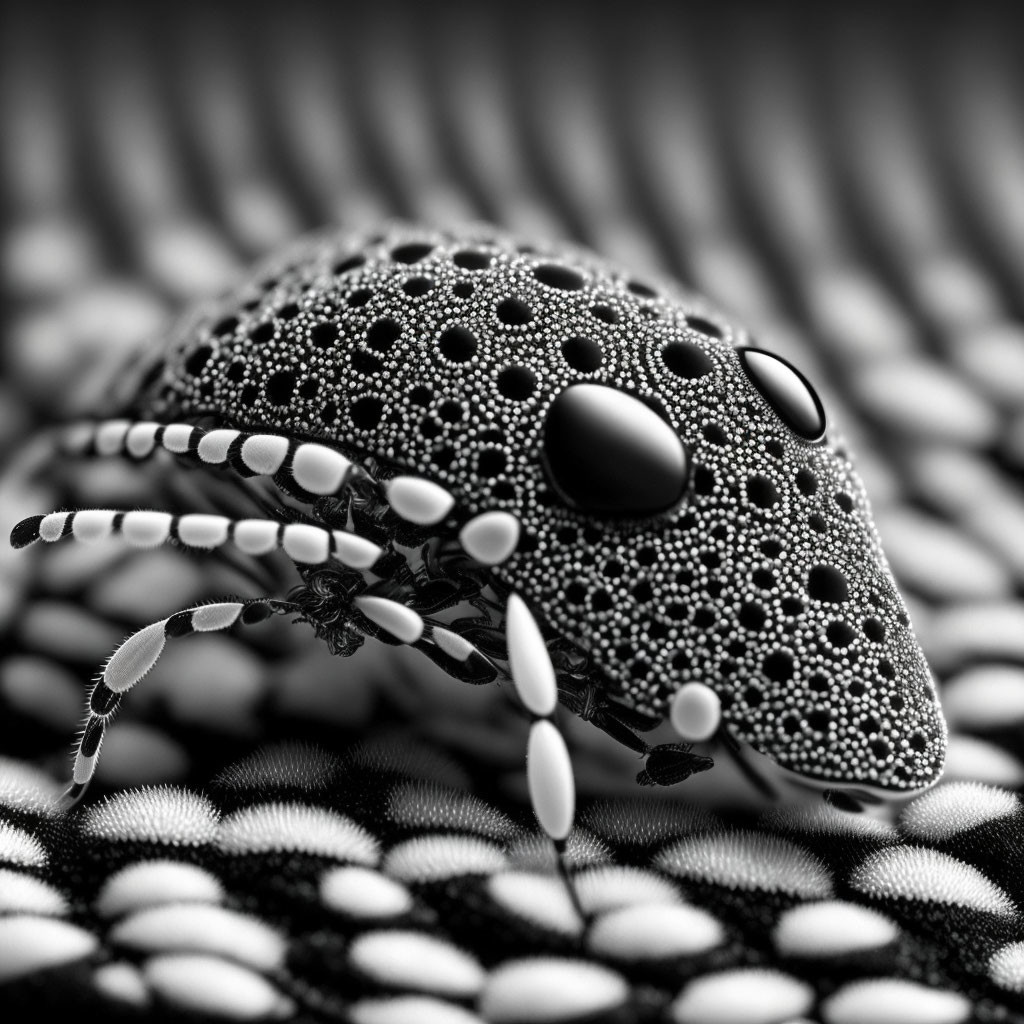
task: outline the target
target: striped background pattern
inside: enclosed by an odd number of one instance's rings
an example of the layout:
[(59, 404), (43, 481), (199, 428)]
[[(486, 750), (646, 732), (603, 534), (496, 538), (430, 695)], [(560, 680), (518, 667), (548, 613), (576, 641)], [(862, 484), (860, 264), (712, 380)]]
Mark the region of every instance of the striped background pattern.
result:
[(35, 438), (46, 424), (96, 407), (124, 358), (186, 304), (221, 292), (254, 259), (307, 229), (400, 217), (445, 222), (484, 219), (528, 235), (573, 238), (642, 273), (669, 273), (702, 291), (817, 382), (857, 456), (884, 544), (941, 687), (951, 734), (946, 782), (887, 821), (815, 808), (764, 808), (733, 779), (654, 796), (635, 789), (633, 759), (582, 726), (570, 728), (583, 802), (571, 848), (589, 921), (583, 928), (558, 888), (522, 797), (522, 723), (501, 696), (437, 679), (416, 659), (352, 672), (287, 624), (180, 644), (133, 694), (107, 742), (95, 792), (83, 810), (61, 817), (52, 805), (89, 676), (127, 632), (190, 604), (253, 586), (234, 569), (169, 550), (130, 555), (116, 545), (0, 554), (0, 1007), (100, 1010), (124, 1020), (349, 1020), (358, 1024), (636, 1020), (707, 1024), (1012, 1021), (1024, 1018), (1024, 440), (1024, 91), (1012, 18), (992, 7), (820, 10), (799, 4), (594, 8), (571, 5), (384, 5), (154, 6), (144, 18), (127, 6), (13, 6), (0, 42), (0, 193), (4, 197), (0, 527), (42, 510), (93, 504), (130, 508), (150, 505), (153, 479), (122, 465), (48, 464)]

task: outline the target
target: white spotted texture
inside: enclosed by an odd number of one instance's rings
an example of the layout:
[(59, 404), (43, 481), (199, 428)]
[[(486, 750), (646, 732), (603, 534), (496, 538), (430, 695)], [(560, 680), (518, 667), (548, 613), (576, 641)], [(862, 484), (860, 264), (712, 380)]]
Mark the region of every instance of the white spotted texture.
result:
[(707, 952), (724, 942), (725, 932), (721, 924), (707, 911), (690, 905), (639, 904), (608, 912), (593, 922), (587, 937), (588, 949), (599, 957), (625, 961), (653, 960), (692, 956)]
[(168, 860), (148, 860), (120, 869), (106, 880), (94, 903), (95, 909), (101, 916), (111, 918), (130, 912), (169, 903), (220, 903), (224, 895), (223, 888), (217, 877), (198, 865)]
[(983, 732), (1003, 728), (1010, 723), (1018, 723), (1024, 720), (1024, 667), (1010, 664), (983, 664), (969, 668), (948, 679), (943, 688), (942, 700), (944, 712), (951, 726)]
[(274, 802), (242, 809), (226, 817), (221, 824), (217, 836), (217, 844), (224, 853), (247, 854), (292, 851), (323, 856), (370, 866), (375, 865), (379, 858), (378, 842), (366, 830), (347, 817), (328, 810), (295, 803)]
[(832, 880), (829, 871), (815, 856), (793, 843), (771, 835), (750, 831), (734, 831), (721, 834), (690, 837), (673, 844), (657, 855), (656, 864), (668, 873), (681, 878), (720, 885), (733, 889), (756, 889), (785, 893), (806, 898), (822, 898), (832, 895)]
[(469, 832), (497, 840), (506, 840), (521, 830), (508, 816), (478, 797), (435, 784), (423, 782), (402, 783), (394, 789), (388, 799), (388, 816), (395, 822), (408, 827), (440, 829), (456, 832)]
[(900, 827), (909, 837), (926, 842), (938, 842), (950, 839), (957, 834), (1018, 813), (1021, 805), (1018, 797), (1014, 794), (998, 788), (977, 783), (963, 782), (951, 782), (942, 785), (916, 799), (904, 809), (899, 820)]
[(883, 947), (899, 938), (899, 929), (889, 918), (875, 910), (845, 901), (828, 900), (795, 906), (784, 912), (780, 917), (773, 932), (774, 945), (782, 956), (809, 958), (832, 957)]
[(670, 1009), (670, 1019), (676, 1024), (785, 1024), (810, 1010), (814, 1001), (814, 990), (806, 983), (789, 975), (773, 970), (750, 968), (705, 975), (690, 982), (684, 987)]
[(49, 856), (42, 844), (32, 834), (0, 820), (0, 864), (7, 863), (22, 867), (31, 867), (40, 868), (46, 865)]
[(616, 864), (606, 864), (593, 867), (575, 876), (575, 884), (578, 896), (587, 913), (595, 914), (636, 904), (671, 904), (679, 901), (679, 893), (673, 882), (654, 872), (638, 867)]
[(45, 816), (52, 816), (57, 812), (60, 788), (51, 777), (23, 762), (6, 757), (0, 757), (0, 804), (8, 808)]
[(580, 814), (580, 822), (599, 836), (618, 844), (646, 846), (680, 836), (710, 829), (717, 824), (717, 819), (706, 809), (680, 801), (659, 800), (648, 798), (640, 791), (636, 795), (624, 798), (600, 800), (585, 807)]
[(896, 842), (899, 833), (891, 823), (865, 814), (852, 814), (821, 802), (811, 804), (796, 804), (774, 808), (763, 815), (760, 820), (765, 829), (776, 832), (793, 832), (832, 838), (867, 839)]
[(538, 957), (506, 962), (491, 972), (479, 1002), (481, 1014), (491, 1024), (546, 1024), (610, 1012), (628, 1000), (629, 990), (621, 975), (603, 966), (585, 961), (550, 957)]
[(1015, 914), (1015, 906), (1007, 894), (975, 868), (949, 855), (928, 848), (906, 846), (882, 850), (868, 856), (850, 875), (849, 884), (855, 889), (873, 898), (924, 901), (984, 911), (1002, 916)]
[(262, 976), (246, 968), (212, 956), (196, 954), (168, 954), (149, 958), (144, 964), (143, 973), (146, 982), (164, 1000), (177, 1009), (235, 1020), (258, 1020), (264, 1018), (282, 1018), (290, 1015), (293, 1009), (290, 1001)]
[(411, 894), (403, 885), (371, 869), (353, 866), (332, 868), (321, 877), (319, 888), (320, 901), (330, 910), (360, 919), (382, 918), (398, 916), (409, 912), (413, 906)]
[(426, 835), (403, 841), (389, 850), (384, 860), (384, 870), (388, 875), (405, 882), (422, 883), (475, 874), (489, 874), (507, 867), (508, 859), (503, 851), (494, 843), (476, 837), (435, 835)]
[(971, 1018), (971, 1004), (963, 995), (903, 980), (879, 978), (852, 982), (842, 988), (822, 1003), (823, 1024), (882, 1024), (960, 1024)]
[(202, 796), (182, 788), (164, 786), (117, 794), (86, 810), (81, 828), (87, 835), (115, 842), (145, 841), (177, 846), (192, 846), (210, 843), (215, 839), (219, 815), (212, 803)]
[(97, 950), (98, 942), (95, 936), (72, 924), (51, 918), (31, 915), (17, 915), (0, 919), (0, 983), (9, 982), (35, 973), (89, 957)]
[(420, 990), (427, 993), (457, 998), (471, 998), (479, 992), (485, 977), (483, 968), (471, 954), (443, 940), (422, 932), (403, 930), (383, 930), (363, 933), (351, 943), (348, 954), (351, 965), (363, 974), (379, 984)]

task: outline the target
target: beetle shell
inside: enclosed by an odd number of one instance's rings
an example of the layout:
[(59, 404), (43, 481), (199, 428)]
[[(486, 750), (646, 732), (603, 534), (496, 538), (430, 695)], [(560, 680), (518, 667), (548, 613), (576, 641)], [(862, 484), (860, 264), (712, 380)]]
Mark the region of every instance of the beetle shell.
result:
[[(327, 441), (349, 454), (437, 481), (468, 514), (502, 509), (517, 516), (523, 532), (515, 555), (493, 570), (496, 580), (524, 597), (542, 623), (590, 653), (610, 697), (659, 720), (666, 719), (673, 694), (690, 681), (708, 684), (720, 697), (724, 723), (733, 734), (806, 780), (907, 792), (934, 783), (944, 762), (945, 732), (934, 684), (881, 550), (861, 482), (831, 430), (818, 444), (801, 437), (785, 422), (742, 365), (738, 349), (753, 342), (702, 302), (670, 286), (651, 286), (576, 248), (526, 246), (490, 228), (438, 230), (398, 223), (373, 236), (338, 234), (314, 237), (260, 268), (231, 294), (189, 319), (145, 375), (131, 411), (142, 418), (213, 423)], [(545, 425), (555, 400), (577, 383), (601, 384), (639, 399), (675, 431), (687, 456), (682, 500), (651, 515), (594, 513), (566, 502), (543, 459)], [(609, 451), (605, 470), (628, 488), (631, 468)]]

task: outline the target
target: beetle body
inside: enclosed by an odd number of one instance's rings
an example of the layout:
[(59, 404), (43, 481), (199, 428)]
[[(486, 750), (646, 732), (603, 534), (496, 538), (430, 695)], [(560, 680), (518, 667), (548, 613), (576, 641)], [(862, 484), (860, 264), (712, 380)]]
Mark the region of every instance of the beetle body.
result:
[[(492, 229), (438, 230), (397, 223), (374, 235), (333, 234), (311, 238), (261, 267), (231, 294), (189, 317), (146, 369), (123, 413), (146, 424), (183, 423), (236, 432), (223, 459), (243, 469), (238, 446), (249, 436), (277, 435), (290, 441), (334, 448), (377, 483), (420, 478), (454, 499), (434, 520), (409, 523), (350, 487), (351, 500), (315, 505), (311, 520), (368, 537), (387, 551), (396, 543), (421, 547), (425, 569), (392, 566), (419, 615), (489, 594), (498, 611), (474, 630), (459, 619), (450, 632), (482, 649), (507, 627), (503, 601), (517, 594), (539, 624), (563, 701), (621, 736), (695, 713), (679, 694), (712, 695), (726, 733), (815, 787), (899, 795), (933, 784), (942, 769), (946, 734), (932, 679), (879, 545), (862, 484), (826, 422), (817, 396), (797, 371), (756, 347), (703, 302), (670, 286), (649, 287), (588, 253), (564, 246), (526, 246)], [(361, 594), (375, 593), (352, 568), (306, 565), (297, 604), (337, 652), (348, 653), (366, 619), (339, 613)], [(498, 512), (509, 525), (501, 557), (451, 560), (443, 546), (471, 523)], [(275, 478), (304, 501), (314, 498), (280, 473)]]

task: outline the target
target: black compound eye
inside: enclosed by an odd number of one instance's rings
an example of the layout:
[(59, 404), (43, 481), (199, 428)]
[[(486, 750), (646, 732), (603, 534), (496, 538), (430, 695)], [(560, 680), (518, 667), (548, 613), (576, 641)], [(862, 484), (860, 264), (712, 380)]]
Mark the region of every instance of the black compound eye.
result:
[(632, 396), (612, 388), (594, 384), (576, 384), (565, 389), (552, 403), (544, 426), (543, 460), (549, 479), (563, 501), (571, 507), (587, 513), (623, 516), (647, 516), (663, 512), (677, 504), (685, 493), (689, 472), (689, 460), (682, 442), (670, 424), (649, 405)]
[(749, 378), (787, 426), (804, 440), (813, 442), (820, 441), (825, 434), (826, 422), (824, 408), (814, 389), (804, 376), (786, 360), (769, 352), (754, 348), (741, 348), (739, 352), (740, 361)]

